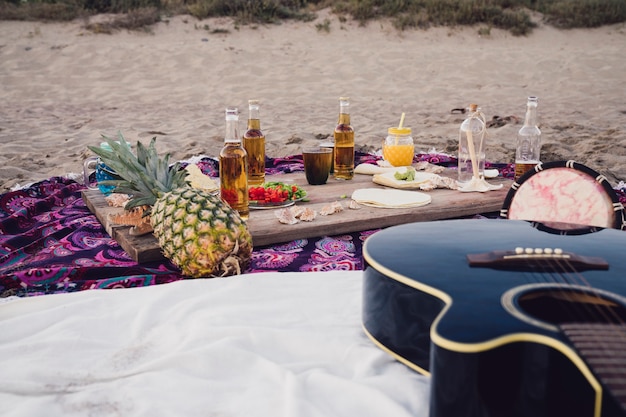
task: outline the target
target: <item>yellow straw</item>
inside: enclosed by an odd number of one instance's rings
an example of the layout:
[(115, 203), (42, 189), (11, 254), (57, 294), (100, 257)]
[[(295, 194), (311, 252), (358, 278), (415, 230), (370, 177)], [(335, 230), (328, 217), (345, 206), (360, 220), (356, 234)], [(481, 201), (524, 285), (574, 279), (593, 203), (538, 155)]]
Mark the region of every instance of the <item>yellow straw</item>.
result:
[[(404, 111), (401, 116), (400, 122), (398, 128), (399, 129), (401, 129), (403, 126), (405, 115)], [(396, 134), (395, 141), (395, 145), (398, 145), (398, 137)]]

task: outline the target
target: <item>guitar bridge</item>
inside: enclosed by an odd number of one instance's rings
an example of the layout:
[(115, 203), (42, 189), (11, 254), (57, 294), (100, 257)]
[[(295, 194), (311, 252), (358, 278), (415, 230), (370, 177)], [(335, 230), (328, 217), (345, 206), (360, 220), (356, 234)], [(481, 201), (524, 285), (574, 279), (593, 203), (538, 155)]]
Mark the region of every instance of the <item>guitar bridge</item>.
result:
[(519, 247), (512, 251), (495, 251), (477, 254), (470, 254), (466, 255), (470, 266), (473, 267), (520, 271), (549, 271), (555, 269), (568, 272), (578, 272), (590, 270), (609, 270), (609, 265), (605, 260), (599, 257), (582, 256), (573, 253), (565, 252), (561, 249), (557, 248), (523, 248)]

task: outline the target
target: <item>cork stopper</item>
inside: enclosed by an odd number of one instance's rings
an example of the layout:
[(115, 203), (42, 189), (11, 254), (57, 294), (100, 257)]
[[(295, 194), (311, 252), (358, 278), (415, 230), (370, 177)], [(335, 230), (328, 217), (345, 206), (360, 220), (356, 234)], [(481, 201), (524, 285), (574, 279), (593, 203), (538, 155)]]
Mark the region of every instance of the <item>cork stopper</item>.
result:
[(470, 104), (469, 109), (470, 112), (475, 112), (477, 111), (478, 105), (476, 104)]

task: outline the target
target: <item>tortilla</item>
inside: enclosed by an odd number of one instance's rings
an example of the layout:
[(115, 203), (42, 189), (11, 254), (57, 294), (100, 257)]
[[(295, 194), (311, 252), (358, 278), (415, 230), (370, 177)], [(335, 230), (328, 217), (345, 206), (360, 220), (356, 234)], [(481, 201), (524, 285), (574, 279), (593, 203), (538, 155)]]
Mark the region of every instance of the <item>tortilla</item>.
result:
[(369, 188), (355, 190), (352, 195), (352, 199), (360, 204), (373, 207), (386, 208), (407, 208), (424, 206), (430, 203), (432, 199), (430, 195), (421, 192), (391, 189)]
[(397, 169), (393, 172), (389, 172), (381, 174), (377, 174), (373, 176), (373, 182), (382, 185), (400, 189), (420, 189), (420, 185), (430, 181), (436, 183), (439, 176), (436, 174), (418, 171), (415, 172), (414, 180), (410, 181), (396, 179), (394, 175), (396, 171), (403, 172), (404, 168), (400, 169)]
[(390, 172), (395, 172), (400, 168), (392, 167), (384, 167), (368, 163), (364, 163), (356, 166), (354, 172), (355, 174), (372, 175)]

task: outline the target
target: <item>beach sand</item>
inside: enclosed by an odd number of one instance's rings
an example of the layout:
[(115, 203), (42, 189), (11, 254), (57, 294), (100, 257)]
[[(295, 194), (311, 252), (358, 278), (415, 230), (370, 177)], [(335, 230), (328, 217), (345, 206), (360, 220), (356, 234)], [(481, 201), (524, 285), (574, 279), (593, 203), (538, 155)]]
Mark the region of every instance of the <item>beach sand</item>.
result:
[[(84, 29), (82, 20), (69, 23), (2, 22), (0, 29), (0, 192), (50, 177), (82, 172), (82, 161), (92, 153), (86, 147), (101, 143), (101, 134), (115, 136), (119, 130), (132, 142), (147, 142), (156, 135), (159, 150), (170, 152), (175, 160), (202, 154), (217, 156), (223, 142), (225, 106), (240, 107), (240, 132), (245, 129), (248, 99), (261, 99), (262, 127), (267, 137), (267, 155), (276, 157), (300, 153), (302, 148), (330, 136), (337, 120), (339, 96), (351, 96), (351, 115), (358, 150), (376, 152), (389, 127), (398, 124), (402, 112), (406, 112), (405, 125), (412, 128), (417, 152), (435, 151), (455, 154), (462, 115), (450, 111), (477, 102), (487, 118), (514, 116), (521, 120), (488, 129), (487, 161), (513, 163), (516, 135), (524, 116), (527, 95), (539, 96), (538, 112), (543, 139), (542, 161), (574, 159), (606, 175), (613, 185), (626, 178), (626, 26), (622, 24), (593, 29), (559, 30), (542, 25), (524, 38), (493, 28), (488, 36), (479, 36), (478, 27), (398, 31), (387, 21), (376, 21), (362, 27), (356, 22), (343, 22), (327, 11), (320, 12), (316, 21), (235, 27), (229, 19), (198, 20), (188, 16), (177, 16), (155, 25), (149, 33), (120, 31), (113, 34), (95, 34)], [(330, 20), (330, 32), (315, 28), (326, 19)], [(212, 33), (216, 29), (227, 29), (229, 33)]]

